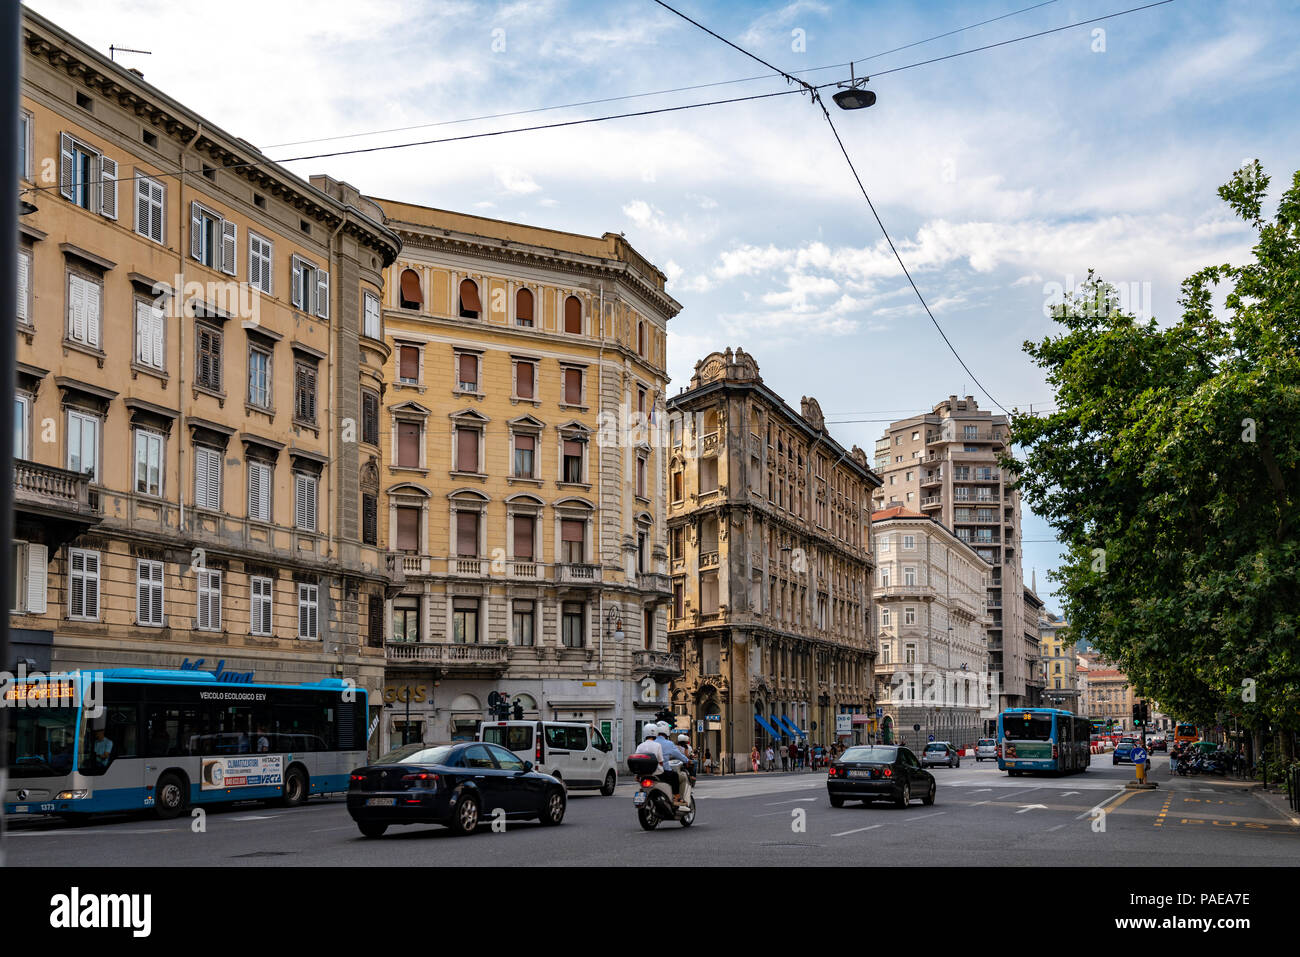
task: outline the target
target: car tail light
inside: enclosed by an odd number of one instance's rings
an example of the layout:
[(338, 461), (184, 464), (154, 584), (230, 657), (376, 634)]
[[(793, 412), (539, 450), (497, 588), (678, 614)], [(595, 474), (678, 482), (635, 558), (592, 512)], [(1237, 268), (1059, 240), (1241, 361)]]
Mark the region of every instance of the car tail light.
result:
[(883, 771), (883, 777), (892, 777), (892, 768), (885, 768)]
[(355, 773), (350, 775), (350, 781), (354, 783), (362, 783), (366, 780), (366, 776), (363, 774), (357, 774)]
[(835, 766), (831, 766), (828, 771), (828, 777), (834, 777), (838, 774)]
[(437, 774), (425, 772), (419, 772), (404, 775), (401, 779), (402, 783), (407, 789), (416, 788), (436, 788), (439, 778)]

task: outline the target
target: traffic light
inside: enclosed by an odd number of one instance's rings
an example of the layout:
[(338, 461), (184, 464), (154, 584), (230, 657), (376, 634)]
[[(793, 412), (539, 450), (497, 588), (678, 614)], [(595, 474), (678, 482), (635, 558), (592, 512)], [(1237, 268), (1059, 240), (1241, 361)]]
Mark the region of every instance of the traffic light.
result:
[(1135, 727), (1141, 727), (1143, 722), (1142, 713), (1142, 704), (1138, 701), (1134, 701), (1132, 708), (1132, 712), (1133, 722)]
[(1150, 703), (1144, 700), (1142, 703), (1142, 718), (1144, 727), (1148, 726), (1150, 719)]
[(513, 714), (514, 720), (524, 720), (524, 710), (521, 702), (516, 701), (513, 706)]

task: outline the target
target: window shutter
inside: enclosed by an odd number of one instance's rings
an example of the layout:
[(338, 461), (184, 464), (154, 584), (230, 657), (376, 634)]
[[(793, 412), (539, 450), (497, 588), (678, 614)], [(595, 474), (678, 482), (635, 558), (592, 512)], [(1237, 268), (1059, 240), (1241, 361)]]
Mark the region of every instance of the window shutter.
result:
[(534, 300), (532, 292), (527, 289), (519, 289), (516, 298), (516, 317), (517, 321), (531, 325), (534, 319)]
[(584, 521), (577, 519), (561, 519), (561, 540), (565, 542), (571, 542), (582, 543), (584, 539)]
[(481, 311), (481, 305), (479, 299), (477, 286), (472, 279), (464, 279), (460, 285), (460, 300), (462, 313), (474, 313), (476, 317)]
[(29, 295), (31, 260), (29, 255), (20, 252), (18, 259), (18, 289), (17, 316), (21, 321), (30, 322), (28, 305)]
[(310, 635), (308, 628), (308, 606), (307, 601), (308, 587), (300, 583), (298, 586), (298, 612), (299, 616), (298, 631), (299, 637), (305, 637)]
[(377, 545), (377, 497), (369, 494), (362, 494), (362, 539), (364, 544)]
[(74, 200), (74, 189), (73, 182), (74, 178), (75, 158), (73, 152), (73, 140), (69, 134), (60, 132), (60, 192), (67, 200)]
[(208, 468), (207, 464), (208, 450), (201, 448), (195, 448), (195, 486), (194, 499), (196, 507), (209, 508), (208, 481)]
[(301, 475), (295, 475), (295, 526), (299, 529), (307, 531), (316, 531), (316, 483), (312, 477)]
[(398, 550), (416, 552), (420, 547), (419, 522), (421, 513), (420, 509), (408, 507), (397, 507), (396, 512), (396, 545)]
[(255, 288), (261, 289), (263, 281), (262, 261), (260, 255), (260, 241), (250, 233), (248, 247), (248, 283)]
[(70, 570), (69, 579), (69, 616), (75, 618), (84, 617), (85, 571), (84, 553), (79, 551), (71, 551), (69, 557)]
[(533, 435), (515, 435), (514, 441), (516, 451), (534, 451), (536, 442)]
[(319, 318), (329, 319), (329, 273), (325, 270), (319, 268), (316, 272), (317, 288), (316, 292), (315, 313)]
[(100, 156), (100, 198), (101, 212), (105, 217), (116, 220), (118, 216), (117, 211), (117, 184), (118, 166), (116, 161), (104, 156)]
[(309, 604), (309, 634), (313, 639), (319, 637), (318, 627), (319, 593), (317, 587), (311, 587), (309, 590), (310, 603)]
[(149, 565), (144, 562), (137, 562), (137, 621), (144, 624), (152, 623), (150, 593), (152, 584)]
[(580, 300), (574, 296), (570, 296), (565, 299), (564, 312), (565, 332), (578, 334), (582, 333), (582, 306)]
[(305, 310), (305, 305), (303, 301), (301, 278), (300, 280), (303, 262), (297, 255), (291, 256), (291, 300), (293, 305), (298, 308)]
[(152, 237), (151, 225), (151, 206), (152, 190), (150, 181), (140, 176), (137, 169), (137, 176), (135, 180), (136, 191), (136, 233)]
[(581, 404), (582, 396), (582, 371), (578, 369), (565, 369), (564, 373), (565, 391), (565, 403), (574, 405)]
[(216, 450), (208, 450), (207, 465), (207, 479), (208, 507), (218, 511), (221, 506), (221, 459), (220, 452)]
[(85, 579), (84, 604), (84, 614), (89, 618), (98, 619), (99, 579), (99, 556), (95, 553), (86, 553), (84, 557)]
[(149, 237), (160, 244), (164, 242), (165, 186), (161, 183), (148, 183), (152, 196), (149, 231)]
[(582, 452), (582, 443), (576, 440), (565, 439), (563, 443), (563, 453), (565, 457), (577, 457), (581, 458)]
[(457, 515), (457, 555), (464, 557), (473, 557), (478, 555), (478, 520), (479, 516), (477, 512), (459, 511)]
[(462, 472), (478, 472), (479, 466), (479, 451), (478, 444), (479, 434), (476, 430), (465, 428), (458, 428), (456, 432), (457, 444), (457, 455), (456, 470)]
[(199, 203), (191, 201), (191, 257), (201, 261), (202, 253), (202, 242), (203, 224)]
[(420, 427), (419, 423), (402, 421), (398, 423), (398, 466), (403, 467), (418, 468), (420, 463), (419, 446)]
[(220, 267), (223, 272), (235, 276), (237, 269), (237, 224), (223, 219), (221, 223), (221, 262)]
[(27, 544), (26, 611), (32, 614), (44, 614), (47, 610), (48, 573), (48, 553), (46, 544)]
[(471, 354), (461, 354), (458, 358), (458, 369), (459, 381), (477, 388), (477, 357)]
[(86, 306), (85, 281), (76, 275), (69, 278), (69, 306), (71, 311), (70, 322), (70, 337), (76, 341), (84, 341), (86, 337)]
[(151, 600), (151, 621), (157, 625), (164, 625), (165, 621), (163, 613), (163, 599), (164, 587), (163, 583), (164, 567), (161, 562), (151, 566), (151, 581), (153, 586)]
[(100, 344), (101, 296), (101, 288), (97, 283), (85, 282), (84, 288), (86, 343), (91, 346), (97, 348)]
[(534, 399), (534, 368), (531, 362), (518, 362), (516, 366), (516, 395), (520, 398)]
[(399, 378), (406, 380), (418, 380), (419, 372), (419, 351), (416, 346), (400, 346)]
[(248, 507), (250, 519), (266, 520), (261, 510), (262, 490), (262, 480), (261, 467), (255, 463), (250, 463), (248, 467)]
[(363, 334), (367, 337), (375, 339), (381, 339), (380, 303), (377, 296), (367, 293), (363, 296), (364, 308), (364, 325)]
[(165, 368), (165, 359), (163, 351), (164, 335), (164, 310), (150, 306), (150, 313), (151, 323), (150, 336), (152, 343), (152, 353), (155, 366), (160, 369)]
[(514, 558), (531, 561), (534, 557), (535, 517), (526, 515), (514, 515)]
[(423, 303), (419, 277), (415, 270), (407, 269), (402, 272), (400, 280), (400, 297), (404, 306), (408, 303), (412, 304), (409, 308), (421, 308)]

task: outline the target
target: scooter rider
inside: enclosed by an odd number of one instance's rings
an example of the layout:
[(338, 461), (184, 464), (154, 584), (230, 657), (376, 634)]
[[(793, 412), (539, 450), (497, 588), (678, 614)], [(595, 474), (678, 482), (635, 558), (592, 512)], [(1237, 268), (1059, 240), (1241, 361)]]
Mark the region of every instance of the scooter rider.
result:
[[(669, 726), (662, 722), (658, 726), (658, 737), (657, 742), (660, 748), (664, 765), (663, 779), (674, 789), (674, 802), (681, 804), (689, 803), (690, 795), (689, 774), (686, 766), (689, 759), (668, 737)], [(675, 766), (671, 762), (678, 762)]]
[(637, 747), (635, 753), (644, 754), (655, 757), (658, 763), (656, 774), (662, 773), (664, 769), (664, 757), (660, 746), (657, 741), (658, 731), (658, 725), (652, 722), (645, 725), (643, 732), (644, 740), (641, 745)]

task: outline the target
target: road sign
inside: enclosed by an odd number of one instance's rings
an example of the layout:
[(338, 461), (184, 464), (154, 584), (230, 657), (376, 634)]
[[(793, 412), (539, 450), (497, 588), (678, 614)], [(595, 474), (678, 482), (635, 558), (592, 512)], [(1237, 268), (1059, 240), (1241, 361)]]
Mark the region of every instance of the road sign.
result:
[(913, 726), (913, 730), (919, 732), (921, 729), (921, 725), (919, 724), (914, 724)]
[(875, 710), (875, 715), (877, 719), (883, 717), (883, 708), (877, 707)]
[(1148, 753), (1145, 749), (1138, 747), (1133, 749), (1131, 756), (1134, 764), (1142, 764), (1147, 762), (1148, 758)]
[(697, 733), (703, 733), (705, 729), (705, 721), (701, 720), (697, 722)]
[(933, 734), (929, 734), (931, 735), (928, 735), (928, 742), (933, 742), (935, 741), (935, 737)]

